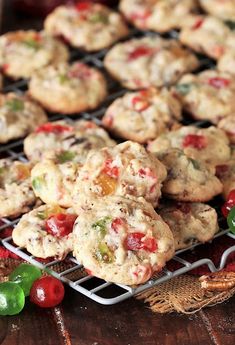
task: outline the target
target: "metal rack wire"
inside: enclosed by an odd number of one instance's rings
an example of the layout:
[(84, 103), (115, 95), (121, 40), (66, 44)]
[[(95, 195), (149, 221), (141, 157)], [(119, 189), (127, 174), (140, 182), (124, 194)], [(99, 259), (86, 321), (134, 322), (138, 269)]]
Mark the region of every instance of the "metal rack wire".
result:
[[(83, 268), (74, 257), (70, 256), (66, 258), (63, 265), (57, 260), (48, 260), (44, 262), (36, 258), (23, 249), (14, 245), (10, 236), (2, 241), (3, 245), (12, 252), (16, 254), (23, 259), (42, 269), (47, 271), (77, 291), (97, 302), (106, 305), (116, 304), (141, 292), (175, 277), (190, 271), (198, 267), (205, 265), (213, 272), (222, 269), (226, 264), (228, 258), (231, 253), (235, 252), (235, 244), (224, 251), (220, 260), (220, 264), (216, 267), (212, 260), (205, 257), (192, 263), (181, 257), (182, 253), (195, 247), (201, 244), (196, 243), (189, 248), (177, 251), (172, 261), (178, 263), (181, 267), (171, 270), (166, 268), (146, 283), (137, 287), (133, 287), (110, 283), (87, 274)], [(97, 110), (90, 112), (84, 112), (71, 116), (65, 116), (58, 114), (53, 114), (49, 115), (49, 120), (53, 121), (61, 119), (66, 119), (70, 121), (81, 119), (93, 120), (98, 124), (107, 107), (112, 101), (126, 92), (126, 90), (108, 76), (103, 67), (103, 59), (106, 53), (106, 50), (93, 54), (87, 54), (74, 49), (71, 53), (71, 61), (79, 60), (84, 62), (101, 70), (107, 77), (109, 91), (109, 95), (106, 100)], [(0, 158), (9, 158), (15, 160), (27, 161), (23, 152), (23, 140), (16, 140), (0, 147)], [(21, 93), (27, 90), (27, 80), (22, 80), (17, 82), (12, 82), (8, 81), (4, 88), (4, 92), (14, 92)], [(13, 220), (6, 218), (1, 219), (0, 232), (9, 227), (13, 227), (18, 223), (19, 218)], [(235, 241), (235, 235), (231, 234), (228, 229), (221, 229), (215, 236), (215, 238), (224, 236), (233, 238)], [(206, 58), (201, 58), (201, 69), (213, 67), (213, 62)], [(136, 37), (144, 35), (152, 35), (152, 33), (142, 33), (137, 30), (132, 30), (131, 37)], [(172, 31), (167, 37), (175, 38), (177, 35), (177, 31)], [(205, 122), (198, 122), (194, 124), (200, 126), (205, 125)]]

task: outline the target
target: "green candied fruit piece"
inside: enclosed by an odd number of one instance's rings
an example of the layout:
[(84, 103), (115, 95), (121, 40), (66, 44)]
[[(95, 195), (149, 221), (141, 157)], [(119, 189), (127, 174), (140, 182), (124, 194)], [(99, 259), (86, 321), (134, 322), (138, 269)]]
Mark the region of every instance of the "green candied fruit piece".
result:
[(227, 218), (227, 223), (231, 232), (234, 234), (235, 234), (235, 207), (233, 207), (230, 211)]
[(99, 22), (104, 24), (108, 24), (109, 22), (108, 16), (102, 13), (96, 13), (94, 14), (89, 17), (89, 21), (93, 23), (99, 23)]
[(33, 189), (35, 189), (37, 191), (42, 189), (45, 185), (45, 178), (42, 176), (37, 176), (39, 177), (35, 177), (32, 181), (32, 183)]
[(9, 279), (11, 281), (18, 284), (23, 290), (25, 296), (29, 296), (31, 287), (32, 287), (34, 281), (42, 276), (41, 270), (38, 268), (32, 265), (26, 263), (22, 263), (14, 269), (14, 271), (10, 274)]
[(25, 297), (23, 289), (17, 284), (16, 284), (12, 282), (5, 282), (0, 284), (0, 315), (15, 315), (20, 313), (24, 306), (25, 302)]
[(99, 220), (95, 223), (92, 224), (92, 228), (95, 229), (95, 230), (100, 232), (102, 236), (105, 236), (106, 235), (106, 231), (107, 225), (111, 222), (112, 218), (108, 216), (105, 217)]
[(96, 252), (96, 256), (97, 260), (106, 263), (112, 263), (114, 259), (114, 257), (113, 253), (109, 248), (106, 243), (103, 243), (103, 242), (99, 244), (97, 249)]
[(71, 161), (76, 157), (76, 153), (71, 151), (65, 151), (61, 153), (57, 155), (56, 154), (56, 158), (59, 164), (61, 164)]
[(181, 84), (177, 84), (175, 87), (178, 92), (183, 95), (185, 95), (187, 94), (191, 91), (192, 85), (193, 87), (192, 83), (183, 83)]
[(35, 50), (39, 50), (41, 48), (41, 44), (37, 41), (31, 38), (30, 38), (28, 39), (27, 39), (21, 42), (27, 47)]
[(23, 111), (24, 109), (24, 102), (22, 100), (15, 98), (10, 100), (9, 99), (6, 103), (6, 106), (12, 111), (16, 112), (19, 111)]
[(47, 217), (47, 215), (45, 211), (38, 211), (37, 213), (37, 217), (42, 220), (45, 220)]
[(225, 24), (230, 28), (228, 29), (235, 30), (235, 21), (230, 20), (226, 20), (228, 21), (225, 21)]
[(59, 78), (59, 83), (62, 84), (63, 84), (69, 81), (69, 77), (65, 74), (61, 74), (57, 77)]
[(189, 160), (192, 164), (194, 168), (194, 169), (199, 170), (200, 170), (200, 166), (199, 162), (191, 158), (189, 158)]

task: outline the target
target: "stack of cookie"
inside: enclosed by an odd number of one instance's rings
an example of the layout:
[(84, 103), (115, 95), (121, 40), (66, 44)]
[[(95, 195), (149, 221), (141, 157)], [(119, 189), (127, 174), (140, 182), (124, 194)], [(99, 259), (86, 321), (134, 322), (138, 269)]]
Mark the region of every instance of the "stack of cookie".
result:
[[(24, 78), (29, 79), (27, 94), (8, 93), (0, 95), (0, 143), (28, 136), (24, 140), (24, 152), (29, 162), (21, 162), (3, 158), (0, 162), (0, 183), (1, 217), (22, 217), (13, 232), (13, 240), (19, 246), (27, 249), (32, 255), (42, 258), (54, 257), (62, 259), (71, 251), (91, 274), (111, 282), (130, 285), (145, 283), (155, 272), (159, 272), (178, 249), (186, 248), (196, 241), (205, 242), (211, 240), (219, 229), (216, 210), (206, 203), (221, 194), (226, 196), (235, 185), (235, 161), (231, 144), (235, 142), (234, 118), (235, 102), (235, 77), (233, 69), (235, 53), (233, 25), (235, 5), (232, 1), (200, 1), (201, 9), (197, 0), (144, 0), (121, 0), (120, 5), (121, 14), (102, 5), (79, 1), (78, 5), (59, 6), (45, 20), (44, 31), (38, 32), (32, 30), (8, 33), (0, 37), (0, 63), (3, 75), (15, 79)], [(98, 108), (109, 94), (106, 78), (101, 71), (80, 61), (69, 63), (69, 51), (67, 45), (90, 52), (95, 52), (113, 45), (109, 51), (105, 51), (104, 66), (109, 74), (130, 92), (123, 90), (123, 96), (116, 99), (107, 107), (99, 127), (94, 121), (77, 120), (78, 113)], [(179, 30), (178, 39), (163, 38), (153, 33), (116, 43), (127, 36), (130, 32), (124, 18), (139, 29), (166, 33), (171, 30)], [(197, 72), (201, 62), (198, 52), (218, 61), (218, 68)], [(60, 121), (48, 122), (47, 112), (64, 114)], [(199, 128), (195, 121), (207, 121), (204, 128)], [(66, 119), (65, 115), (75, 116), (76, 120)], [(113, 139), (124, 141), (119, 144)], [(203, 9), (210, 14), (202, 14)]]

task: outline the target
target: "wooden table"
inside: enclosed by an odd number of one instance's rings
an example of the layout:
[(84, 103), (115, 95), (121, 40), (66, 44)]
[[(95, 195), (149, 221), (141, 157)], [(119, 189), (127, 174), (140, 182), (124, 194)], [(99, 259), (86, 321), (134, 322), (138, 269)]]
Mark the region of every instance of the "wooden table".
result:
[[(205, 309), (193, 315), (188, 316), (175, 314), (163, 315), (155, 314), (142, 302), (131, 299), (114, 306), (101, 306), (67, 287), (65, 298), (61, 306), (55, 309), (45, 310), (38, 308), (27, 301), (26, 306), (19, 316), (0, 318), (0, 345), (60, 345), (64, 344), (83, 345), (204, 345), (210, 344), (219, 345), (230, 345), (235, 344), (235, 297), (220, 305)], [(6, 0), (3, 22), (2, 31), (24, 28), (33, 26), (40, 27), (40, 22), (29, 18), (16, 17), (10, 10), (10, 0)]]

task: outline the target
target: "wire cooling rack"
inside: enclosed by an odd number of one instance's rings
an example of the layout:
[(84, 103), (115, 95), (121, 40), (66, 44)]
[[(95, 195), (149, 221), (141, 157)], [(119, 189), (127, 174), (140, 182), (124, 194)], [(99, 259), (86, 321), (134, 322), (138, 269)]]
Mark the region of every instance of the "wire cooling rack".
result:
[[(23, 259), (42, 269), (47, 271), (77, 291), (97, 302), (106, 305), (111, 305), (122, 301), (161, 283), (201, 266), (206, 265), (212, 273), (223, 268), (226, 264), (228, 258), (231, 253), (235, 252), (235, 244), (224, 251), (220, 259), (220, 264), (216, 267), (212, 260), (205, 257), (192, 263), (183, 258), (182, 254), (201, 244), (196, 243), (188, 248), (177, 251), (171, 262), (175, 263), (177, 268), (172, 269), (165, 268), (145, 284), (135, 287), (128, 286), (110, 283), (92, 276), (88, 275), (84, 269), (74, 257), (68, 256), (63, 262), (53, 259), (49, 260), (40, 260), (28, 253), (25, 249), (15, 246), (10, 236), (2, 241), (3, 245), (12, 252), (16, 254)], [(92, 120), (99, 124), (102, 117), (107, 107), (113, 100), (122, 95), (127, 91), (108, 76), (103, 67), (103, 59), (107, 50), (92, 54), (88, 54), (77, 50), (71, 50), (71, 61), (79, 60), (97, 68), (104, 73), (108, 81), (109, 95), (103, 104), (97, 110), (89, 112), (84, 112), (70, 116), (65, 116), (58, 114), (49, 114), (49, 120), (52, 121), (63, 119), (70, 121), (81, 119)], [(15, 160), (27, 161), (23, 151), (23, 140), (16, 140), (0, 147), (0, 158), (9, 158)], [(13, 83), (12, 81), (6, 79), (5, 83), (4, 92), (14, 92), (21, 93), (27, 91), (27, 80), (21, 80)], [(15, 219), (1, 218), (0, 232), (7, 228), (11, 228), (15, 227), (20, 218)], [(214, 67), (213, 62), (206, 57), (200, 57), (201, 64), (200, 70)], [(235, 236), (222, 226), (221, 229), (214, 237), (229, 237), (235, 240)], [(137, 37), (145, 35), (156, 35), (150, 32), (141, 32), (137, 30), (132, 30), (130, 37)], [(177, 32), (173, 31), (169, 34), (163, 36), (173, 38), (177, 37)], [(198, 127), (207, 126), (207, 122), (194, 122)], [(185, 119), (184, 124), (188, 124), (193, 123)]]

